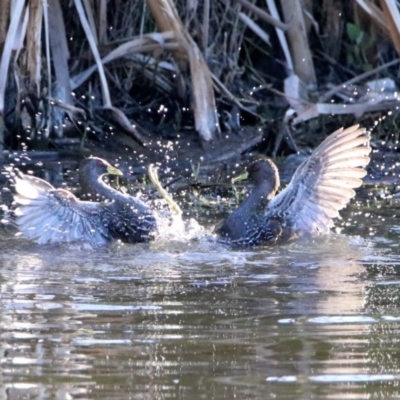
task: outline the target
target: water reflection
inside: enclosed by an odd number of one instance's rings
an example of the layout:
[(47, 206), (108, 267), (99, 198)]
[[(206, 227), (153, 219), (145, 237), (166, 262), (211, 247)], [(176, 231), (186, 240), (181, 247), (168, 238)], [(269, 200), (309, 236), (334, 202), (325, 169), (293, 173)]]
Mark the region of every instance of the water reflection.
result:
[[(400, 283), (398, 277), (399, 254), (394, 240), (384, 230), (374, 237), (339, 236), (295, 243), (274, 249), (232, 250), (207, 240), (120, 246), (95, 252), (65, 247), (38, 246), (5, 233), (0, 239), (2, 250), (0, 276), (0, 318), (1, 396), (12, 399), (27, 398), (197, 398), (218, 399), (275, 397), (283, 399), (392, 397), (398, 395), (399, 369), (398, 345), (400, 313), (399, 307)], [(387, 225), (387, 231), (393, 232), (394, 226)]]

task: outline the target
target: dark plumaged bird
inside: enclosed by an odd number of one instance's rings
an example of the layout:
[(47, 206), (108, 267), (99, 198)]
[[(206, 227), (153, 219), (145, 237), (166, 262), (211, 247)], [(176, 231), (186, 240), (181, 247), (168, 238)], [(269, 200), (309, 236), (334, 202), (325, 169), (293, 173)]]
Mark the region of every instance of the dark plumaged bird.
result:
[(70, 192), (64, 189), (57, 189), (42, 179), (16, 172), (14, 177), (16, 193), (14, 197), (15, 208), (12, 214), (12, 221), (23, 235), (36, 241), (40, 244), (53, 243), (87, 242), (94, 246), (100, 246), (118, 239), (124, 242), (136, 243), (149, 241), (155, 238), (158, 229), (155, 215), (152, 209), (139, 199), (111, 188), (103, 181), (104, 175), (122, 175), (122, 172), (104, 160), (96, 157), (91, 157), (84, 160), (80, 165), (79, 178), (83, 194), (94, 201), (81, 201)]
[(284, 241), (303, 234), (315, 235), (328, 233), (333, 225), (333, 219), (339, 216), (338, 211), (344, 207), (355, 194), (353, 189), (362, 185), (362, 179), (366, 174), (365, 168), (369, 162), (369, 154), (371, 150), (369, 143), (370, 138), (369, 133), (364, 129), (356, 125), (346, 129), (339, 129), (324, 140), (308, 159), (299, 166), (287, 187), (275, 196), (280, 184), (278, 170), (271, 160), (257, 161), (248, 167), (248, 176), (254, 186), (250, 194), (237, 209), (230, 214), (217, 230), (223, 239), (234, 245), (241, 246), (266, 245)]

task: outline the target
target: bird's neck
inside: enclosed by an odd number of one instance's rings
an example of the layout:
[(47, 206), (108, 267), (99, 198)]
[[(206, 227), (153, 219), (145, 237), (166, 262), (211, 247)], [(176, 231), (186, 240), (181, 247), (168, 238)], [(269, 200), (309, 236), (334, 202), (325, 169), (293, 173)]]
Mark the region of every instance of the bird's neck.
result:
[(83, 194), (91, 200), (96, 201), (105, 201), (109, 200), (110, 201), (114, 199), (119, 192), (106, 184), (103, 180), (104, 175), (92, 180), (88, 179), (87, 181), (86, 178), (82, 184)]
[(254, 187), (248, 197), (243, 201), (242, 206), (254, 212), (260, 211), (264, 211), (269, 202), (274, 196), (277, 189), (276, 185), (269, 182), (262, 182)]

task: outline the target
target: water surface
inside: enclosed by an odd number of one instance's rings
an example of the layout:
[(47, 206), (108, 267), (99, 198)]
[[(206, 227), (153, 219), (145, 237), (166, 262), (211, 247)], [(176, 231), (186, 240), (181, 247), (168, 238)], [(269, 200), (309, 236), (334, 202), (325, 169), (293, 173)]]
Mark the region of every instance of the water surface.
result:
[(209, 240), (163, 242), (150, 244), (115, 246), (109, 249), (91, 251), (79, 248), (38, 246), (12, 234), (8, 229), (0, 230), (0, 245), (0, 319), (1, 397), (12, 399), (71, 399), (75, 398), (152, 399), (184, 398), (193, 399), (336, 399), (395, 398), (400, 396), (400, 281), (399, 216), (391, 206), (365, 214), (355, 211), (346, 213), (344, 234), (293, 243), (281, 247), (244, 250), (231, 249)]

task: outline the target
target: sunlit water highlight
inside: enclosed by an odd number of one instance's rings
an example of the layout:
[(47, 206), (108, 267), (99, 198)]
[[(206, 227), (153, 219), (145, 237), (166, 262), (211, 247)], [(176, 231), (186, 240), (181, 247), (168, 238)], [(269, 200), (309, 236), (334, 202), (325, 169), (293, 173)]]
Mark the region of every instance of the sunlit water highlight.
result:
[(368, 220), (362, 215), (353, 218), (351, 228), (342, 235), (297, 242), (276, 248), (231, 249), (207, 237), (197, 237), (189, 241), (177, 239), (137, 245), (117, 245), (107, 249), (86, 250), (81, 248), (38, 246), (14, 235), (8, 230), (0, 231), (1, 260), (0, 281), (0, 349), (1, 371), (0, 398), (18, 399), (22, 398), (57, 399), (85, 398), (142, 399), (164, 398), (245, 399), (320, 399), (395, 398), (399, 396), (400, 371), (400, 255), (397, 217), (380, 224), (384, 211), (376, 211)]

